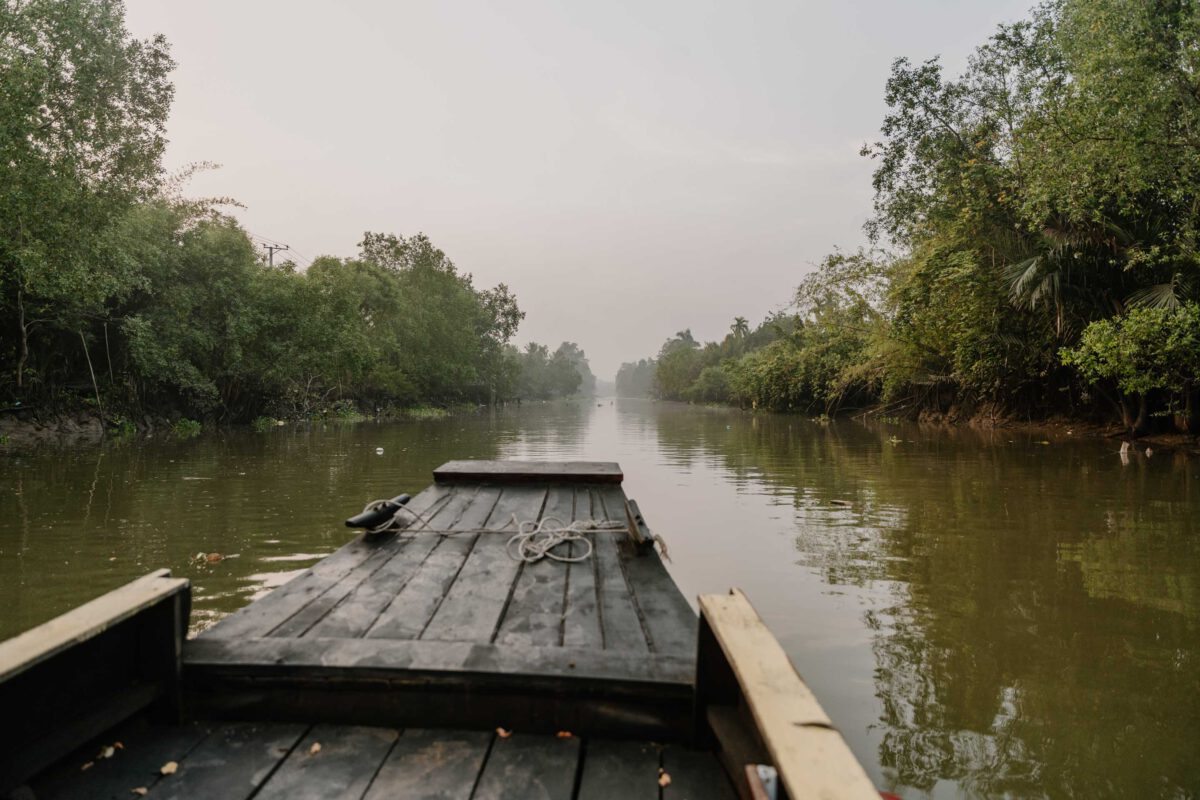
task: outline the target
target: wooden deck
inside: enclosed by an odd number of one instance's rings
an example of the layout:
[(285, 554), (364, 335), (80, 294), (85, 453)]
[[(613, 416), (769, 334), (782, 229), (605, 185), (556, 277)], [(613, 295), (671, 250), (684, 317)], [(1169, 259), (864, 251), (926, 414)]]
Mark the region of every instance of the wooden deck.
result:
[[(417, 521), (406, 530), (361, 535), (296, 578), (187, 643), (183, 640), (190, 599), (189, 583), (160, 570), (0, 645), (0, 700), (13, 721), (0, 729), (0, 800), (91, 798), (393, 798), (645, 798), (706, 800), (775, 797), (876, 798), (869, 780), (744, 594), (703, 596), (698, 619), (663, 568), (639, 509), (623, 493), (616, 463), (452, 462), (437, 470), (435, 483), (408, 503)], [(592, 521), (590, 557), (575, 563), (516, 561), (506, 549), (519, 521)]]
[[(714, 755), (674, 745), (516, 733), (504, 738), (491, 731), (406, 729), (319, 724), (261, 723), (196, 723), (168, 728), (137, 721), (115, 730), (69, 757), (59, 769), (46, 773), (29, 786), (37, 800), (130, 800), (143, 787), (150, 798), (219, 798), (223, 800), (393, 800), (449, 799), (582, 800), (660, 798), (660, 769), (671, 777), (661, 796), (665, 800), (734, 800), (734, 788)], [(117, 741), (123, 745), (107, 759), (96, 759), (96, 753)], [(163, 776), (162, 766), (175, 761), (177, 771)]]
[[(377, 538), (363, 535), (266, 597), (227, 618), (185, 646), (184, 667), (193, 705), (210, 714), (295, 719), (336, 719), (392, 725), (421, 724), (432, 717), (454, 726), (505, 725), (524, 730), (678, 738), (690, 735), (691, 691), (695, 668), (697, 617), (668, 575), (653, 548), (637, 545), (637, 520), (629, 511), (616, 464), (574, 464), (536, 470), (454, 461), (436, 472), (437, 482), (408, 503), (428, 526)], [(544, 560), (530, 565), (513, 559), (505, 548), (519, 522), (546, 518), (622, 526), (588, 533), (593, 556), (577, 564)]]

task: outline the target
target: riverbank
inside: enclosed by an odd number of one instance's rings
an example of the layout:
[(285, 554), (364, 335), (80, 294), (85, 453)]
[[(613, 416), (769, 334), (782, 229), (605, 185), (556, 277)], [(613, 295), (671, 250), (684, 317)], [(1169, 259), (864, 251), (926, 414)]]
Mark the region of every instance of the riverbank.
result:
[(51, 443), (64, 446), (96, 444), (105, 439), (121, 439), (163, 436), (179, 439), (187, 439), (215, 429), (230, 430), (250, 430), (261, 433), (282, 426), (315, 422), (356, 422), (389, 419), (432, 420), (477, 409), (474, 405), (444, 407), (426, 406), (386, 409), (373, 416), (350, 410), (336, 410), (326, 414), (287, 418), (259, 417), (247, 424), (229, 425), (212, 421), (203, 422), (180, 415), (117, 413), (101, 414), (95, 407), (84, 405), (68, 410), (56, 410), (47, 414), (40, 414), (34, 409), (9, 409), (0, 414), (0, 446), (22, 448)]
[(1144, 452), (1148, 448), (1183, 452), (1200, 456), (1200, 437), (1190, 434), (1170, 432), (1160, 432), (1131, 437), (1127, 430), (1118, 425), (1092, 420), (1058, 415), (1041, 419), (1020, 419), (992, 408), (987, 408), (968, 415), (961, 414), (952, 409), (946, 412), (927, 410), (920, 413), (915, 421), (919, 424), (932, 426), (967, 427), (994, 430), (1009, 430), (1029, 435), (1040, 435), (1051, 443), (1082, 439), (1110, 439), (1120, 443), (1128, 442), (1130, 446)]

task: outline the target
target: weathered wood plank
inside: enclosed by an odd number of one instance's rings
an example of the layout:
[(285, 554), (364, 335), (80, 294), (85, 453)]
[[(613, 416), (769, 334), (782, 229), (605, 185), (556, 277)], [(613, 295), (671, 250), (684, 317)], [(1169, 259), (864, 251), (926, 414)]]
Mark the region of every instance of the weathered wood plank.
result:
[(397, 732), (388, 728), (317, 725), (307, 734), (255, 796), (256, 800), (332, 800), (336, 798), (360, 800), (397, 738)]
[(0, 684), (5, 682), (68, 649), (92, 638), (164, 600), (189, 589), (189, 580), (182, 578), (170, 578), (170, 571), (165, 569), (153, 572), (103, 595), (32, 629), (0, 643)]
[(666, 570), (654, 548), (637, 548), (631, 539), (622, 538), (617, 545), (622, 564), (650, 641), (650, 648), (659, 653), (694, 654), (696, 650), (697, 615), (691, 608)]
[[(673, 745), (664, 748), (662, 755), (662, 766), (671, 782), (662, 789), (662, 800), (734, 800), (737, 796), (729, 777), (712, 751), (700, 751)], [(842, 795), (801, 795), (810, 798), (838, 797)]]
[(626, 499), (626, 506), (629, 516), (627, 524), (630, 533), (636, 544), (640, 547), (651, 546), (654, 540), (653, 535), (637, 503), (632, 499)]
[[(369, 558), (382, 552), (394, 552), (400, 547), (395, 537), (380, 538), (369, 541), (360, 536), (287, 583), (222, 620), (201, 635), (205, 637), (228, 638), (266, 635), (337, 584)], [(443, 487), (433, 486), (423, 491), (410, 501), (409, 506), (423, 513), (458, 493)]]
[[(496, 644), (504, 646), (527, 646), (531, 645), (554, 646), (562, 642), (563, 611), (569, 565), (549, 559), (544, 559), (538, 562), (523, 565), (517, 578), (512, 595), (494, 640)], [(569, 554), (569, 546), (564, 546), (563, 551)]]
[(573, 462), (460, 460), (447, 462), (433, 471), (434, 480), (439, 483), (512, 483), (533, 482), (538, 483), (563, 482), (621, 483), (623, 476), (619, 464), (612, 462)]
[(542, 514), (543, 519), (553, 519), (565, 524), (569, 524), (575, 519), (574, 512), (574, 496), (575, 492), (573, 486), (562, 484), (555, 484), (549, 486)]
[[(464, 533), (459, 535), (439, 536), (440, 540), (421, 566), (378, 617), (366, 634), (369, 638), (392, 639), (415, 639), (420, 637), (441, 605), (475, 544), (478, 533)], [(458, 529), (472, 531), (485, 525), (500, 496), (500, 488), (484, 487), (471, 495), (470, 503), (463, 507), (455, 519), (449, 522), (435, 522), (435, 526), (448, 530)]]
[(351, 571), (323, 592), (312, 599), (268, 632), (268, 636), (287, 638), (301, 637), (328, 614), (351, 593), (370, 579), (372, 575), (411, 544), (411, 537), (393, 538), (373, 540), (377, 549)]
[(476, 800), (497, 800), (520, 797), (529, 800), (570, 800), (574, 789), (574, 782), (580, 751), (579, 738), (556, 738), (516, 733), (509, 737), (496, 739), (472, 798)]
[(0, 645), (0, 716), (7, 724), (0, 725), (0, 794), (8, 791), (87, 741), (154, 704), (163, 715), (178, 715), (180, 660), (190, 596), (187, 579), (171, 579), (165, 570), (138, 579)]
[[(605, 520), (611, 522), (618, 522), (627, 526), (630, 516), (626, 507), (626, 497), (620, 486), (596, 486), (593, 490), (599, 501), (599, 505), (603, 510)], [(594, 513), (599, 517), (599, 511), (594, 508)]]
[[(595, 551), (595, 534), (588, 533), (587, 537), (591, 545), (591, 555), (585, 561), (567, 564), (567, 585), (562, 632), (562, 645), (570, 647), (603, 647), (603, 635), (600, 622), (596, 574), (597, 557)], [(591, 519), (590, 495), (587, 495), (571, 517), (573, 521)], [(569, 553), (576, 557), (588, 550), (582, 542), (573, 542)], [(559, 491), (563, 493), (570, 491), (568, 487)]]
[[(285, 637), (300, 637), (306, 634), (358, 589), (364, 587), (370, 591), (379, 571), (383, 570), (402, 553), (415, 546), (419, 551), (415, 558), (422, 562), (428, 551), (421, 546), (428, 540), (420, 541), (415, 530), (413, 534), (408, 533), (392, 535), (387, 541), (380, 540), (378, 551), (318, 597), (270, 632), (268, 636)], [(452, 492), (445, 504), (434, 506), (433, 520), (442, 515), (442, 509), (454, 514), (456, 519), (461, 519), (467, 511), (458, 511), (457, 492)], [(475, 494), (462, 500), (468, 509), (475, 500)]]
[[(520, 646), (534, 645), (549, 646), (561, 644), (564, 607), (569, 564), (547, 559), (521, 566), (508, 604), (500, 621), (494, 640), (497, 645)], [(572, 522), (573, 494), (570, 487), (550, 486), (540, 520), (552, 519), (554, 524), (568, 525)], [(570, 545), (562, 547), (564, 554), (570, 555)]]
[(513, 585), (521, 565), (508, 554), (505, 543), (517, 527), (511, 520), (538, 520), (547, 492), (545, 487), (508, 486), (504, 488), (485, 527), (498, 532), (481, 534), (431, 621), (420, 637), (424, 640), (490, 642), (513, 589)]
[(460, 680), (464, 675), (483, 684), (488, 678), (505, 676), (546, 677), (567, 682), (584, 679), (619, 682), (649, 682), (691, 687), (694, 661), (691, 656), (649, 654), (607, 649), (548, 647), (516, 648), (470, 642), (373, 639), (284, 639), (261, 637), (235, 641), (199, 638), (188, 643), (184, 655), (186, 668), (193, 676), (206, 670), (248, 671), (267, 679), (273, 675), (285, 680), (289, 673), (333, 676), (365, 680), (386, 677), (426, 682), (440, 674)]
[(414, 575), (393, 598), (366, 633), (368, 638), (399, 639), (415, 639), (419, 637), (440, 605), (464, 562), (474, 546), (477, 534), (448, 537), (431, 534), (438, 537), (435, 547)]
[(469, 797), (481, 770), (494, 734), (490, 732), (408, 729), (402, 734), (376, 776), (363, 800), (456, 800)]
[(602, 533), (593, 536), (596, 585), (605, 649), (626, 652), (647, 652), (649, 648), (647, 637), (633, 599), (633, 594), (625, 575), (616, 537)]
[(434, 549), (443, 541), (443, 537), (435, 533), (399, 534), (409, 540), (402, 549), (349, 593), (323, 618), (306, 631), (303, 635), (330, 638), (347, 637), (352, 638), (361, 636), (373, 626), (379, 617), (418, 571)]
[[(180, 762), (215, 726), (192, 723), (176, 726), (150, 725), (143, 718), (118, 727), (64, 760), (59, 768), (53, 769), (32, 782), (31, 787), (37, 800), (130, 800), (133, 787), (151, 787), (161, 776), (161, 766), (170, 761)], [(124, 747), (114, 748), (109, 758), (97, 758), (97, 752), (120, 741)], [(91, 762), (91, 766), (84, 771), (81, 765)]]
[(587, 742), (579, 792), (577, 796), (578, 800), (608, 800), (613, 797), (625, 800), (659, 800), (659, 775), (660, 757), (659, 746), (651, 742), (591, 739)]
[[(863, 769), (791, 663), (783, 649), (739, 589), (727, 595), (706, 595), (699, 598), (702, 617), (701, 641), (706, 649), (713, 641), (721, 652), (713, 654), (701, 650), (699, 661), (705, 665), (721, 657), (731, 671), (758, 732), (790, 797), (826, 797), (875, 799), (879, 796)], [(700, 706), (707, 704), (712, 691), (708, 685), (710, 670), (700, 672), (701, 681), (697, 688)]]
[(199, 797), (239, 800), (250, 797), (271, 775), (277, 766), (294, 748), (307, 726), (292, 724), (262, 723), (230, 723), (222, 726), (211, 733), (179, 763), (176, 774), (165, 777), (155, 784), (153, 796), (158, 800), (192, 800)]

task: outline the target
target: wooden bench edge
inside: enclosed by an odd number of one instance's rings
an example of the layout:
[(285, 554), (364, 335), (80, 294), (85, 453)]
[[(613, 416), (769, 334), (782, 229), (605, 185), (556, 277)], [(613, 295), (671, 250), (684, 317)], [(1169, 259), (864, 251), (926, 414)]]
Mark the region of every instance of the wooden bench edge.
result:
[(500, 484), (523, 483), (623, 483), (623, 474), (618, 462), (489, 460), (455, 460), (444, 463), (433, 471), (434, 483), (493, 483)]
[[(734, 588), (726, 595), (700, 595), (699, 602), (702, 631), (699, 644), (703, 652), (707, 631), (715, 639), (741, 693), (740, 701), (749, 713), (759, 738), (790, 798), (818, 797), (851, 800), (878, 800), (878, 791), (782, 648), (742, 591)], [(706, 688), (697, 683), (698, 697), (702, 698)], [(698, 663), (709, 657), (701, 651)]]
[(147, 574), (14, 637), (0, 643), (0, 683), (5, 682), (73, 646), (93, 638), (119, 623), (154, 605), (164, 598), (189, 589), (190, 581), (185, 578), (170, 578), (170, 570), (161, 569)]

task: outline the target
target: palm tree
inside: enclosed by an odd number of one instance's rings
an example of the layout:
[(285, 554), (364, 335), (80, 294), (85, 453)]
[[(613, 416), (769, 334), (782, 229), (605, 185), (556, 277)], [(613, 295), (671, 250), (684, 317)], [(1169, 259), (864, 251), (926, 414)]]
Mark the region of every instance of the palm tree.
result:
[(735, 317), (733, 325), (731, 327), (731, 333), (735, 339), (741, 339), (748, 335), (749, 331), (748, 322), (746, 318), (739, 316)]

